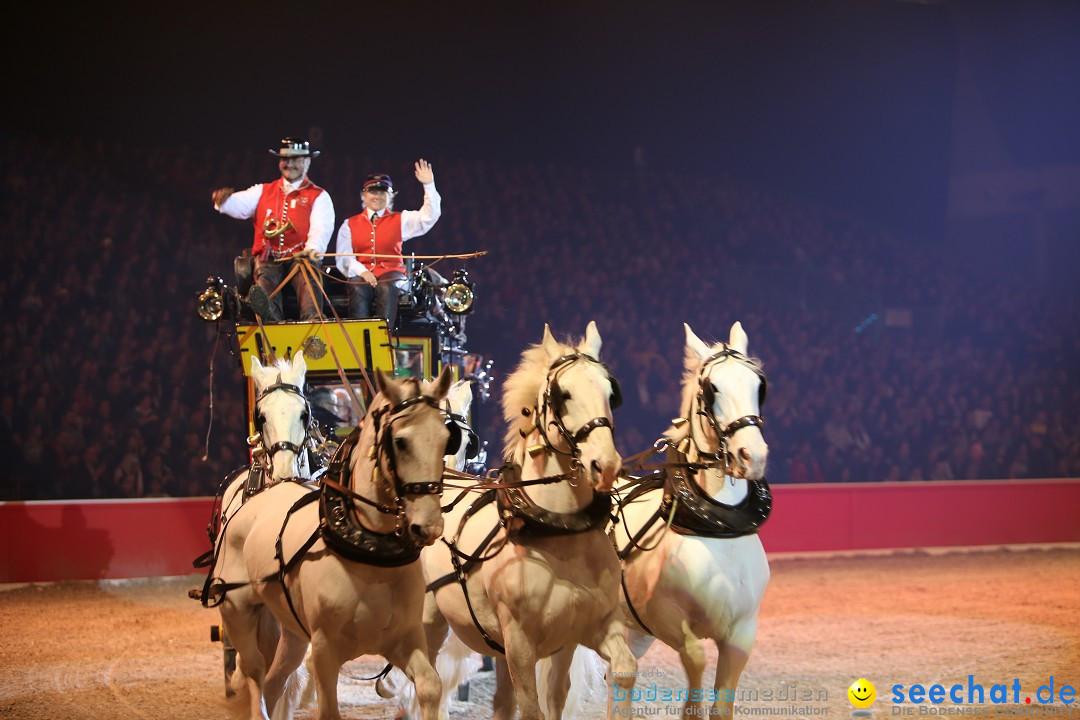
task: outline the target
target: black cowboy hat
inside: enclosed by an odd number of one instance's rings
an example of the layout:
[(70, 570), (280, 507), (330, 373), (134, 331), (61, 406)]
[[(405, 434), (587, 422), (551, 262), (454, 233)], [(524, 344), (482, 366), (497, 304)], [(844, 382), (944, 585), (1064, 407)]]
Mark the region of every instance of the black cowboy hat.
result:
[(305, 139), (296, 137), (285, 137), (280, 142), (280, 148), (277, 150), (270, 149), (269, 153), (280, 158), (297, 157), (317, 157), (321, 151), (311, 151), (309, 142)]

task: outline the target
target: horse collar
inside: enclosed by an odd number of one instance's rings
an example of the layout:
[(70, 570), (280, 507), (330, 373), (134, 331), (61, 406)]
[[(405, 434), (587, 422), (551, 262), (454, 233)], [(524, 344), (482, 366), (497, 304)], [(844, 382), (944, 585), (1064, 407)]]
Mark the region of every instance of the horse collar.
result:
[(379, 533), (365, 528), (351, 511), (352, 504), (347, 496), (324, 484), (320, 501), (320, 531), (326, 544), (347, 559), (356, 562), (383, 567), (399, 567), (414, 562), (419, 558), (421, 546), (415, 543), (409, 533)]
[[(748, 480), (747, 497), (733, 506), (716, 501), (704, 493), (696, 481), (690, 477), (692, 469), (685, 473), (681, 470), (667, 471), (664, 483), (664, 492), (660, 510), (661, 517), (669, 516), (674, 502), (675, 510), (671, 527), (681, 534), (715, 538), (731, 538), (755, 533), (770, 515), (772, 506), (771, 490), (765, 480)], [(685, 461), (685, 455), (675, 452)]]
[[(576, 512), (562, 513), (551, 511), (538, 506), (529, 498), (521, 487), (511, 485), (510, 487), (497, 489), (496, 495), (500, 519), (512, 534), (530, 536), (552, 536), (581, 533), (603, 526), (610, 517), (612, 500), (609, 493), (595, 493), (589, 505)], [(507, 471), (520, 479), (520, 466), (512, 465)]]

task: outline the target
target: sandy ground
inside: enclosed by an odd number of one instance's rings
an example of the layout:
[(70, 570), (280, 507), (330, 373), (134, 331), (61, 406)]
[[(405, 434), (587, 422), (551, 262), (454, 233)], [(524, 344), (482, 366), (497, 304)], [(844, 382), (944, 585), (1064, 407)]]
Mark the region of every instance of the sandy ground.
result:
[[(1080, 688), (1080, 547), (1058, 547), (939, 553), (908, 552), (868, 557), (772, 558), (773, 577), (763, 606), (758, 643), (743, 676), (736, 715), (818, 718), (849, 718), (847, 687), (861, 676), (876, 684), (879, 699), (871, 709), (877, 718), (983, 711), (998, 717), (1080, 717), (1080, 707), (1060, 703), (1062, 685)], [(200, 578), (113, 583), (78, 583), (10, 588), (0, 594), (0, 718), (163, 718), (174, 720), (225, 718), (221, 645), (209, 642), (209, 628), (218, 617), (185, 596)], [(893, 704), (892, 686), (963, 684), (965, 694), (969, 675), (988, 692), (996, 684), (1020, 684), (1019, 705)], [(382, 667), (378, 658), (364, 658), (346, 665), (340, 682), (344, 718), (390, 718), (392, 705), (374, 695), (371, 683), (358, 680)], [(642, 689), (682, 687), (683, 675), (673, 652), (655, 643), (640, 663)], [(471, 702), (455, 702), (451, 720), (489, 718), (493, 673), (480, 672), (471, 680)], [(639, 703), (642, 714), (668, 716), (674, 702)], [(1034, 694), (1054, 676), (1054, 704), (1040, 704)], [(579, 716), (602, 717), (603, 698), (593, 698)], [(299, 717), (315, 717), (311, 708)]]

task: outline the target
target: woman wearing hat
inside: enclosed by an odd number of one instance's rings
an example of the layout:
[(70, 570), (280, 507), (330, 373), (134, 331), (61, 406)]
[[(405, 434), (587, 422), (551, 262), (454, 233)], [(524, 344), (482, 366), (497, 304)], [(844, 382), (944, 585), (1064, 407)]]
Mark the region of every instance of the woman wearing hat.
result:
[(386, 174), (370, 175), (364, 182), (362, 192), (363, 212), (348, 218), (339, 229), (336, 247), (338, 267), (349, 281), (349, 315), (354, 318), (377, 317), (386, 318), (391, 331), (395, 328), (398, 303), (406, 276), (402, 255), (402, 245), (405, 241), (428, 232), (441, 217), (441, 198), (435, 187), (432, 166), (422, 158), (415, 163), (415, 176), (424, 188), (424, 203), (419, 211), (392, 211), (394, 192), (392, 179)]
[[(214, 205), (221, 213), (239, 219), (254, 219), (254, 240), (252, 248), (255, 284), (248, 295), (249, 303), (264, 321), (279, 321), (283, 318), (281, 296), (269, 297), (293, 268), (296, 260), (279, 262), (283, 258), (305, 256), (311, 260), (319, 260), (326, 249), (333, 230), (335, 218), (332, 200), (327, 192), (310, 181), (307, 174), (311, 161), (320, 152), (311, 150), (308, 142), (301, 138), (286, 137), (281, 142), (280, 149), (268, 151), (279, 158), (280, 181), (254, 185), (240, 192), (233, 192), (233, 188), (221, 188), (212, 194)], [(298, 267), (290, 282), (298, 297), (301, 320), (314, 320), (320, 317), (321, 293), (308, 287), (308, 274)]]

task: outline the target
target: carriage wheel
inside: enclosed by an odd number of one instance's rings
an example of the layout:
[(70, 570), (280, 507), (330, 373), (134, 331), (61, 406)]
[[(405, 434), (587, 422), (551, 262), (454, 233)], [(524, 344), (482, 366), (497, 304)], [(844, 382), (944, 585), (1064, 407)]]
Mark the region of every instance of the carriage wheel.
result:
[(231, 686), (230, 681), (236, 667), (236, 657), (237, 653), (235, 648), (231, 643), (223, 627), (219, 625), (215, 625), (211, 627), (211, 642), (223, 642), (223, 655), (225, 694), (227, 698), (231, 698), (235, 694)]

